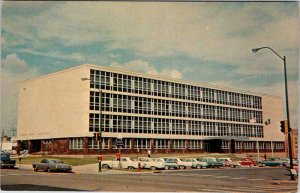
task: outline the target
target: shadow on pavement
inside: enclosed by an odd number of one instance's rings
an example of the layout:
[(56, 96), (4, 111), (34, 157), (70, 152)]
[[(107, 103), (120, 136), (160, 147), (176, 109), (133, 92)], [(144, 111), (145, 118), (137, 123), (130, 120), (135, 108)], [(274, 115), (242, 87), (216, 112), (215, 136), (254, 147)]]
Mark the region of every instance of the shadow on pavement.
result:
[(30, 184), (16, 184), (12, 185), (2, 185), (1, 188), (2, 190), (13, 191), (84, 191), (82, 190), (74, 189), (64, 188), (56, 187), (46, 186)]

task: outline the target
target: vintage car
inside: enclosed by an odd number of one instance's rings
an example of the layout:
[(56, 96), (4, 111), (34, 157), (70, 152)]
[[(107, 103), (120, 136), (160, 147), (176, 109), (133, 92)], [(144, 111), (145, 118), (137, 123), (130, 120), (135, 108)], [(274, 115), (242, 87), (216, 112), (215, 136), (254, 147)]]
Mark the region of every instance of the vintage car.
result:
[(202, 158), (196, 158), (196, 160), (201, 162), (205, 162), (207, 163), (207, 167), (214, 168), (218, 168), (222, 166), (223, 166), (223, 162), (218, 161), (216, 158), (212, 157), (204, 157)]
[(195, 158), (188, 158), (184, 160), (186, 161), (184, 162), (186, 162), (190, 163), (190, 167), (193, 168), (202, 169), (200, 168), (207, 167), (207, 162), (196, 161), (198, 160)]
[(239, 167), (242, 165), (240, 163), (232, 161), (230, 158), (219, 158), (217, 159), (223, 163), (223, 166), (228, 167), (237, 168), (235, 167)]
[(283, 163), (277, 159), (272, 159), (270, 160), (263, 160), (258, 162), (258, 165), (262, 167), (269, 166), (283, 166)]
[(34, 171), (42, 170), (50, 172), (53, 171), (64, 171), (68, 172), (72, 171), (72, 166), (68, 164), (64, 164), (63, 161), (57, 159), (53, 159), (47, 158), (49, 159), (44, 159), (39, 163), (34, 163), (32, 164)]
[(179, 167), (177, 163), (177, 160), (170, 158), (160, 158), (163, 159), (165, 162), (165, 168), (166, 170), (173, 169), (179, 169)]
[(128, 157), (122, 157), (119, 159), (115, 158), (112, 160), (102, 161), (101, 163), (101, 167), (103, 168), (107, 168), (126, 169), (138, 169), (139, 165), (139, 163), (141, 168), (145, 168), (145, 166), (146, 164), (139, 161), (136, 161), (132, 160)]
[(241, 161), (238, 162), (243, 166), (248, 166), (253, 167), (257, 165), (257, 164), (253, 159), (246, 157), (248, 158), (242, 158)]
[(9, 153), (1, 153), (1, 168), (14, 168), (16, 164), (16, 160), (11, 160), (10, 155)]
[(145, 164), (144, 168), (147, 169), (155, 170), (158, 169), (165, 169), (165, 161), (162, 159), (157, 158), (157, 159), (150, 158), (146, 157), (140, 157), (139, 156), (138, 161), (140, 161), (140, 162)]
[(190, 167), (190, 163), (185, 161), (183, 160), (185, 159), (179, 158), (170, 157), (169, 159), (168, 157), (169, 161), (174, 162), (178, 165), (179, 169), (186, 169), (189, 165)]

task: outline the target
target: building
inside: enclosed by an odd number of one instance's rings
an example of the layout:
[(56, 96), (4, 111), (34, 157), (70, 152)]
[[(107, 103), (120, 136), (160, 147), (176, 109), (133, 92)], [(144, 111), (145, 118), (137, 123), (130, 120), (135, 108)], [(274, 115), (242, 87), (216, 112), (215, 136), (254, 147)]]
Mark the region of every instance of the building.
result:
[(17, 144), (15, 140), (14, 141), (14, 137), (3, 136), (2, 138), (1, 136), (1, 152), (7, 152), (13, 154), (17, 152), (15, 152)]
[[(134, 152), (150, 149), (154, 152), (256, 152), (257, 143), (261, 152), (271, 152), (271, 146), (275, 152), (284, 152), (284, 134), (280, 133), (279, 123), (283, 118), (283, 106), (281, 98), (228, 88), (226, 88), (163, 77), (149, 75), (117, 69), (87, 64), (32, 79), (20, 82), (19, 89), (19, 101), (17, 133), (18, 140), (29, 140), (29, 152), (48, 152), (56, 154), (91, 154), (99, 152), (99, 143), (92, 137), (95, 132), (102, 131), (102, 141), (101, 146), (104, 153), (119, 151), (114, 142), (119, 135), (123, 138), (124, 145), (122, 152)], [(264, 122), (267, 119), (271, 119), (271, 124), (265, 126)]]

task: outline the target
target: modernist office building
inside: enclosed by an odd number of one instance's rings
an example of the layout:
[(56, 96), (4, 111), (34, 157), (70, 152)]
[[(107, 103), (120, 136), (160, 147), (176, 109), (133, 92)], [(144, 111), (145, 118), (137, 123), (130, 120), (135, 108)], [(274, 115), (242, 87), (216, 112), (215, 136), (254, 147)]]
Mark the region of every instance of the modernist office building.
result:
[[(19, 90), (19, 104), (17, 136), (19, 140), (29, 140), (29, 152), (46, 152), (58, 154), (90, 154), (99, 152), (99, 143), (92, 138), (94, 132), (102, 131), (102, 141), (101, 146), (104, 153), (119, 151), (114, 143), (117, 137), (122, 137), (124, 144), (122, 152), (135, 152), (150, 149), (154, 152), (256, 152), (258, 146), (261, 152), (269, 152), (274, 151), (281, 152), (285, 151), (284, 136), (280, 131), (279, 123), (283, 118), (283, 107), (282, 100), (277, 97), (259, 94), (238, 90), (156, 76), (142, 74), (133, 72), (87, 64), (68, 69), (44, 76), (21, 82)], [(265, 126), (264, 122), (267, 119), (271, 119), (271, 124)]]

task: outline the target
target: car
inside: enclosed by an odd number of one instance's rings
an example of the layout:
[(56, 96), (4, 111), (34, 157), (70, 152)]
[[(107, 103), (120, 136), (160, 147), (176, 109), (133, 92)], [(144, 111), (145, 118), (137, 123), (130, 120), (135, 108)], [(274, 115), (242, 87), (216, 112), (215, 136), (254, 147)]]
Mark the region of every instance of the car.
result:
[(190, 163), (190, 167), (193, 168), (202, 169), (200, 168), (207, 167), (208, 163), (207, 165), (207, 162), (203, 162), (199, 161), (195, 158), (188, 158), (184, 160), (186, 161), (184, 162), (186, 162)]
[(235, 167), (239, 167), (242, 165), (240, 163), (232, 161), (230, 158), (219, 158), (217, 159), (223, 163), (223, 166), (228, 167), (237, 168)]
[(196, 160), (201, 162), (205, 162), (207, 163), (207, 167), (214, 168), (218, 168), (222, 166), (223, 166), (223, 162), (218, 161), (216, 158), (212, 157), (204, 157), (202, 158), (196, 158)]
[(50, 172), (53, 171), (60, 171), (71, 172), (72, 170), (72, 166), (68, 164), (64, 164), (63, 161), (57, 159), (45, 158), (39, 163), (34, 163), (32, 164), (34, 171), (42, 170)]
[(140, 163), (140, 168), (145, 168), (145, 166), (146, 164), (139, 161), (136, 161), (132, 160), (128, 157), (121, 157), (120, 160), (116, 158), (115, 158), (112, 160), (103, 161), (101, 162), (101, 166), (102, 168), (111, 169), (113, 168), (118, 169), (120, 168), (125, 169), (138, 169)]
[(165, 162), (165, 168), (166, 170), (173, 169), (179, 169), (179, 167), (176, 160), (171, 158), (160, 158), (163, 159)]
[(238, 162), (242, 165), (240, 166), (248, 166), (252, 167), (257, 166), (256, 160), (255, 162), (253, 159), (252, 159), (248, 157), (247, 158), (243, 158)]
[(185, 161), (183, 161), (185, 160), (181, 158), (177, 158), (171, 157), (172, 158), (168, 158), (171, 160), (177, 163), (177, 164), (180, 170), (181, 169), (185, 169), (190, 166), (190, 163)]
[(10, 154), (8, 153), (1, 153), (1, 168), (14, 168), (16, 165), (16, 160), (13, 160), (10, 158)]
[(158, 169), (165, 169), (165, 161), (162, 159), (158, 159), (160, 158), (155, 159), (147, 157), (139, 157), (138, 160), (139, 161), (142, 163), (146, 163), (145, 164), (144, 168), (147, 169), (155, 170)]
[(258, 165), (262, 167), (269, 166), (283, 166), (283, 163), (280, 161), (276, 159), (273, 159), (269, 160), (263, 160), (258, 162)]

